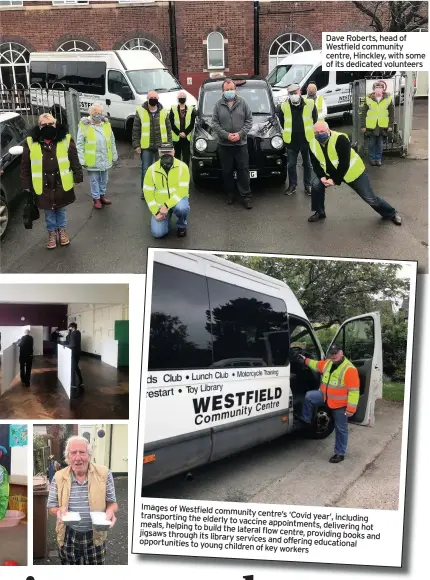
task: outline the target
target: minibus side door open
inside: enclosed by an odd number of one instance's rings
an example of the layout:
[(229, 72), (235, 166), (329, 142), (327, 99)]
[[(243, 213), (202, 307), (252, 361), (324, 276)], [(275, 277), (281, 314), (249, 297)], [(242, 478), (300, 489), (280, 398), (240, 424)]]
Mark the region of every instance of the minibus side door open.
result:
[(380, 316), (380, 312), (372, 312), (348, 319), (342, 324), (329, 347), (328, 351), (333, 343), (340, 344), (346, 358), (350, 360), (357, 368), (360, 378), (360, 397), (356, 412), (349, 422), (373, 427), (375, 419), (375, 401), (382, 398), (383, 374), (382, 339)]

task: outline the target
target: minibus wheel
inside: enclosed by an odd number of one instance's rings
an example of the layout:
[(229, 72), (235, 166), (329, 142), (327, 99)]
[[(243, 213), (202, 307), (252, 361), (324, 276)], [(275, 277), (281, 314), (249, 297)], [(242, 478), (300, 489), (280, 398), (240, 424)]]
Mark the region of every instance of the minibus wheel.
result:
[(319, 407), (316, 412), (314, 416), (310, 431), (311, 438), (316, 439), (324, 439), (332, 433), (334, 429), (334, 420), (331, 411), (326, 407)]

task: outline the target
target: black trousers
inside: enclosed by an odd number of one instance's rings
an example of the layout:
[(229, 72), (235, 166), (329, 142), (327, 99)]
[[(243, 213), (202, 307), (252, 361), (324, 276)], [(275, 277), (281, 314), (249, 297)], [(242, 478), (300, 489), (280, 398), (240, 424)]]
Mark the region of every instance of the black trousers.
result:
[[(249, 158), (247, 144), (243, 145), (236, 145), (228, 146), (218, 145), (218, 154), (221, 166), (223, 179), (227, 194), (233, 195), (237, 189), (242, 197), (247, 198), (251, 197), (249, 170)], [(237, 173), (237, 179), (233, 178), (235, 169)]]
[(174, 142), (175, 156), (177, 159), (181, 160), (188, 165), (190, 161), (190, 143), (187, 138), (180, 138), (178, 142)]
[[(83, 384), (83, 378), (79, 367), (80, 355), (81, 354), (76, 354), (72, 353), (72, 374), (71, 378), (72, 386), (78, 386), (82, 384)], [(79, 382), (76, 382), (76, 375), (78, 376)]]
[(19, 359), (20, 367), (20, 372), (21, 382), (26, 385), (30, 385), (31, 371), (32, 369), (33, 355), (20, 355)]

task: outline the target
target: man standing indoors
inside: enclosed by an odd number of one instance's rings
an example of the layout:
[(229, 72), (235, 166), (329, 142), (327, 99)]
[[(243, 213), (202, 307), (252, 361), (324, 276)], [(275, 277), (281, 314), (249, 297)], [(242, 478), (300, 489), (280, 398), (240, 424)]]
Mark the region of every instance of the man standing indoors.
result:
[[(79, 367), (79, 363), (81, 354), (81, 332), (77, 328), (77, 323), (69, 323), (69, 333), (66, 339), (66, 343), (72, 352), (72, 386), (83, 388), (83, 378)], [(76, 374), (79, 381), (76, 386)]]
[(20, 351), (19, 357), (20, 367), (20, 375), (22, 384), (26, 386), (30, 386), (30, 382), (33, 358), (33, 346), (34, 342), (29, 329), (26, 329), (23, 337), (19, 340), (18, 344)]
[(186, 95), (185, 91), (180, 91), (178, 94), (178, 104), (172, 106), (169, 116), (172, 132), (172, 136), (175, 152), (175, 157), (188, 165), (190, 160), (190, 142), (195, 123), (196, 113), (195, 108), (191, 105), (186, 105)]
[[(159, 101), (159, 96), (157, 92), (153, 90), (148, 92), (147, 100), (142, 107), (137, 107), (132, 130), (132, 146), (136, 153), (140, 154), (142, 163), (141, 172), (141, 188), (148, 167), (158, 159), (158, 149), (162, 143), (167, 143), (172, 141), (172, 134), (168, 111), (164, 109)], [(145, 199), (142, 193), (141, 198)]]
[(250, 108), (246, 101), (236, 93), (236, 84), (230, 79), (226, 79), (222, 86), (224, 96), (216, 103), (213, 111), (212, 126), (218, 138), (218, 154), (227, 195), (227, 203), (230, 205), (234, 203), (236, 188), (234, 173), (236, 167), (237, 181), (237, 188), (246, 209), (252, 209), (249, 169), (249, 160), (247, 144), (247, 135), (253, 126), (253, 120)]
[(346, 453), (348, 438), (348, 418), (353, 416), (356, 412), (359, 399), (359, 393), (360, 381), (357, 369), (344, 355), (343, 351), (339, 345), (333, 343), (329, 352), (329, 359), (320, 361), (313, 360), (300, 355), (296, 356), (315, 372), (319, 372), (321, 376), (321, 382), (319, 390), (312, 390), (307, 392), (304, 401), (301, 420), (308, 424), (312, 424), (313, 408), (326, 404), (331, 409), (335, 427), (335, 445), (334, 454), (329, 461), (334, 464), (343, 461)]
[(301, 95), (300, 87), (296, 84), (288, 85), (288, 98), (277, 110), (277, 114), (283, 129), (283, 139), (287, 146), (288, 158), (288, 169), (289, 185), (284, 194), (290, 196), (296, 192), (297, 184), (297, 162), (299, 154), (301, 154), (303, 163), (304, 185), (305, 193), (310, 196), (311, 192), (312, 168), (309, 155), (309, 143), (313, 138), (313, 125), (318, 121), (318, 114), (313, 99), (304, 99)]

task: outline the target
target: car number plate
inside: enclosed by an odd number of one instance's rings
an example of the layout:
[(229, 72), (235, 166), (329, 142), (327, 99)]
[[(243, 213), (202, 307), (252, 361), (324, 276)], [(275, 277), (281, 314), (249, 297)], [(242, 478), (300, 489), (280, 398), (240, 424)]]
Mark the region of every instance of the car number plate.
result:
[[(250, 178), (257, 178), (257, 171), (250, 171), (249, 174)], [(237, 173), (235, 170), (234, 174), (234, 178), (237, 179)]]

